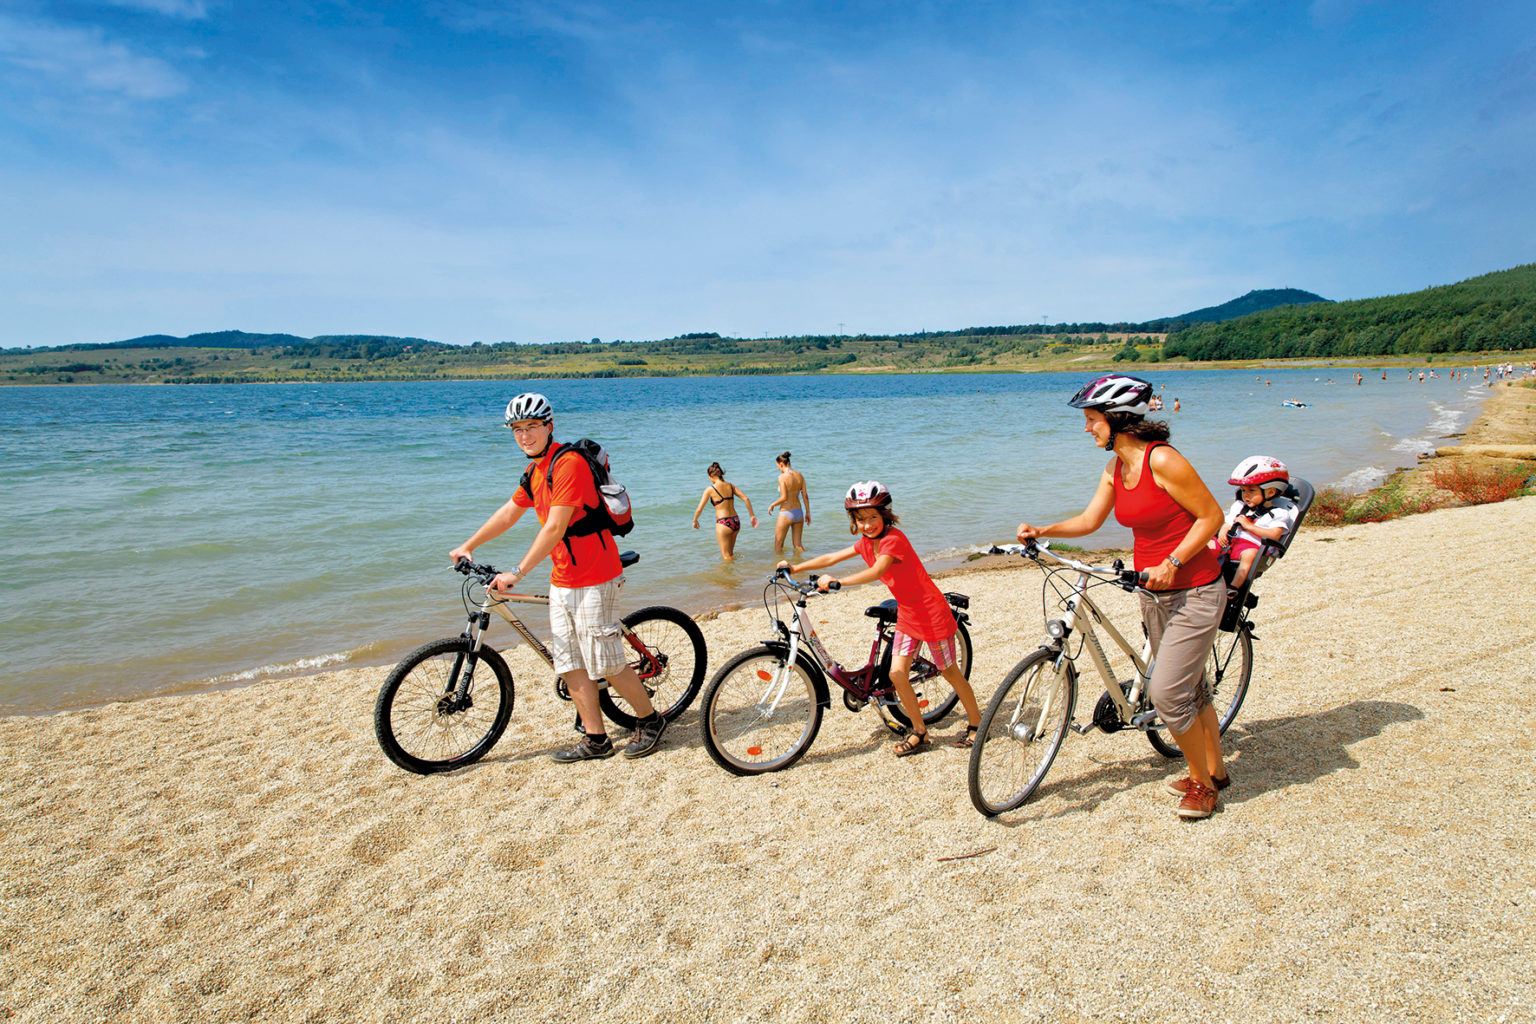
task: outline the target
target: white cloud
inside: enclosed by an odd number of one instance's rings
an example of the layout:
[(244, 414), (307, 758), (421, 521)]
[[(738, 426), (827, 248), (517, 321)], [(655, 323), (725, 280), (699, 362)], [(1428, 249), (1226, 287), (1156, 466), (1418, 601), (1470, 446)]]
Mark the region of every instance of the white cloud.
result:
[(148, 11), (169, 16), (194, 20), (206, 17), (208, 4), (203, 0), (98, 0), (106, 5)]
[(54, 86), (84, 92), (111, 93), (135, 99), (159, 99), (180, 94), (188, 88), (187, 79), (167, 63), (155, 57), (139, 54), (120, 42), (109, 40), (101, 30), (25, 22), (0, 15), (0, 66), (7, 65), (30, 77), (48, 80)]

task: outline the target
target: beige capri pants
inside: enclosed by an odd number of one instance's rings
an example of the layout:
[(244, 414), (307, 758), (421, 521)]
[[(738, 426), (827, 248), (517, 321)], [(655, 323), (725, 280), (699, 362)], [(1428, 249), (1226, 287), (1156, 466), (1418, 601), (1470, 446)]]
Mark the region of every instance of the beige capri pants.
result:
[(1203, 671), (1226, 605), (1226, 581), (1219, 577), (1210, 584), (1181, 590), (1149, 592), (1140, 591), (1141, 610), (1156, 661), (1148, 684), (1149, 696), (1164, 725), (1177, 736), (1192, 728), (1199, 713), (1212, 701)]

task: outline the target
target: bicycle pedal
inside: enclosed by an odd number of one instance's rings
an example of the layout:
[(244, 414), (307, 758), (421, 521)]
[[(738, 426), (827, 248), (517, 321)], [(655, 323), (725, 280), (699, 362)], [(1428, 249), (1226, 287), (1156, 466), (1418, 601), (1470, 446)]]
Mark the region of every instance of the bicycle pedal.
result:
[(1130, 724), (1134, 728), (1144, 731), (1154, 726), (1158, 717), (1158, 713), (1155, 709), (1139, 713), (1132, 717)]
[(1071, 723), (1070, 728), (1079, 735), (1086, 735), (1097, 727), (1095, 723), (1091, 721), (1085, 724), (1080, 724), (1075, 721)]

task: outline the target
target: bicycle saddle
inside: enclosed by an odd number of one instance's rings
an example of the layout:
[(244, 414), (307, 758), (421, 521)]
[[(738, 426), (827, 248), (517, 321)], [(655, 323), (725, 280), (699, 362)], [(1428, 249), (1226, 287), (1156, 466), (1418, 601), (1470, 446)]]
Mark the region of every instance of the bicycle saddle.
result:
[(882, 622), (894, 622), (897, 617), (897, 607), (895, 599), (888, 599), (878, 605), (868, 607), (864, 614), (869, 617), (874, 618)]

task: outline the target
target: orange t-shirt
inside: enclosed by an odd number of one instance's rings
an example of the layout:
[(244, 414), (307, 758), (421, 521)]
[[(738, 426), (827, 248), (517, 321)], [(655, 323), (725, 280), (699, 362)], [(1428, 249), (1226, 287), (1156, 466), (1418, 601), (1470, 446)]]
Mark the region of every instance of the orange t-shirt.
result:
[[(520, 507), (534, 509), (541, 525), (546, 522), (550, 509), (556, 506), (574, 507), (576, 511), (569, 525), (573, 526), (587, 514), (585, 509), (596, 506), (601, 499), (592, 474), (584, 459), (574, 452), (563, 456), (555, 466), (552, 487), (547, 485), (549, 463), (558, 445), (552, 440), (544, 456), (529, 464), (532, 498), (519, 486), (512, 500)], [(550, 556), (552, 564), (550, 580), (553, 585), (566, 588), (593, 586), (618, 577), (622, 572), (617, 546), (610, 532), (601, 531), (590, 535), (567, 536), (555, 546)]]

